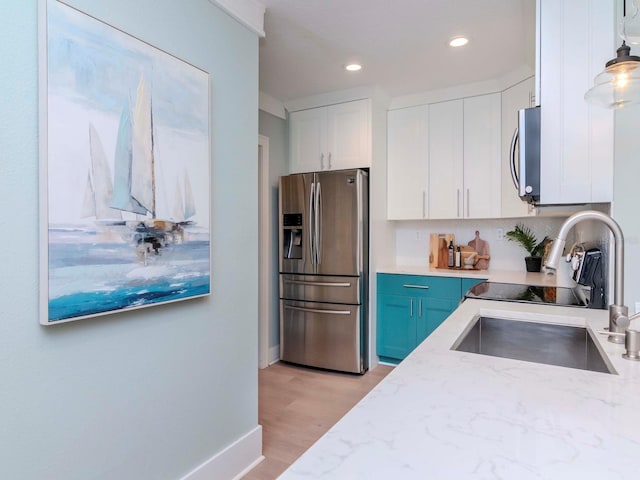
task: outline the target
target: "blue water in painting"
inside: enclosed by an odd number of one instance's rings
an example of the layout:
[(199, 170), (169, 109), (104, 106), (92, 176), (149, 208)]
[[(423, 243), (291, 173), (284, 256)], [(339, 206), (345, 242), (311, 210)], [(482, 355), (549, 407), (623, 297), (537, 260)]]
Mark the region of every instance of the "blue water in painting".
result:
[(94, 231), (70, 230), (57, 232), (50, 230), (49, 255), (49, 322), (109, 312), (210, 294), (210, 246), (208, 240), (187, 240), (160, 248), (157, 253), (152, 250), (146, 255), (141, 255), (132, 243), (120, 240), (112, 241), (106, 240)]

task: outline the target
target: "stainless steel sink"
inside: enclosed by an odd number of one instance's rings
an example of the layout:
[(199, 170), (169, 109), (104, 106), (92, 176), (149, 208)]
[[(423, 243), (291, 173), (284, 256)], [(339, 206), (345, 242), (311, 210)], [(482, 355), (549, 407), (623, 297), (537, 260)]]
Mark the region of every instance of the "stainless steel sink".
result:
[(612, 374), (617, 374), (606, 358), (599, 350), (590, 333), (586, 328), (553, 324), (519, 321), (479, 316), (462, 334), (451, 348), (453, 350), (559, 366)]

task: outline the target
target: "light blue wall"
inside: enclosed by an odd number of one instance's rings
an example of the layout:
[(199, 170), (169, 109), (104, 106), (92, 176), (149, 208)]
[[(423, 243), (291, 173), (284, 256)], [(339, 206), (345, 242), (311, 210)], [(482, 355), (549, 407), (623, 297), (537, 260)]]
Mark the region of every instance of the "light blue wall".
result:
[(278, 281), (278, 204), (278, 187), (279, 177), (288, 173), (288, 131), (287, 122), (283, 119), (263, 111), (259, 111), (259, 133), (269, 138), (269, 157), (270, 205), (272, 232), (271, 243), (273, 247), (271, 259), (271, 269), (272, 273), (271, 284), (272, 299), (270, 303), (269, 328), (269, 347), (275, 347), (279, 345), (279, 311), (278, 294), (279, 290)]
[(177, 479), (257, 426), (257, 188), (256, 141), (258, 130), (258, 37), (206, 0), (112, 0), (108, 1), (74, 0), (72, 4), (111, 24), (210, 72), (212, 91), (212, 143), (211, 178), (212, 195), (213, 293), (211, 297), (48, 327), (38, 325), (38, 197), (37, 0), (1, 0), (0, 5), (0, 199), (1, 264), (0, 373), (0, 478), (24, 480)]

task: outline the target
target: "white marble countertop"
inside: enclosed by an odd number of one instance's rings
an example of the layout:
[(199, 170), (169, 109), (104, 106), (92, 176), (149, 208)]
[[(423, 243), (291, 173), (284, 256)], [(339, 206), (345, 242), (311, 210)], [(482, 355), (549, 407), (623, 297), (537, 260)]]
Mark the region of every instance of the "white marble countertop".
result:
[(375, 269), (377, 273), (403, 274), (437, 276), (470, 278), (487, 279), (494, 282), (513, 283), (528, 285), (573, 287), (577, 284), (566, 274), (553, 275), (542, 273), (506, 270), (476, 270), (454, 269), (437, 269), (426, 266), (386, 266)]
[(475, 300), (467, 300), (406, 359), (282, 475), (283, 479), (519, 479), (636, 479), (640, 477), (640, 363), (622, 359), (623, 346), (607, 342), (606, 336), (597, 334), (599, 347), (606, 353), (617, 374), (606, 374), (455, 351), (450, 348), (477, 313), (508, 317), (526, 317), (535, 321), (586, 326), (594, 331), (602, 330), (608, 323), (607, 311), (543, 305)]

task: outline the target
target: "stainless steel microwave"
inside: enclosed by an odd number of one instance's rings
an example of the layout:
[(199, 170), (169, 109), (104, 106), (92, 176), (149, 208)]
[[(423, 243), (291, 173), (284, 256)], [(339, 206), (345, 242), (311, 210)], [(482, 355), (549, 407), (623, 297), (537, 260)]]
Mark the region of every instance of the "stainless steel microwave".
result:
[(510, 152), (511, 174), (516, 189), (521, 199), (531, 203), (538, 203), (540, 198), (540, 106), (518, 110), (518, 126), (515, 131), (512, 139)]

